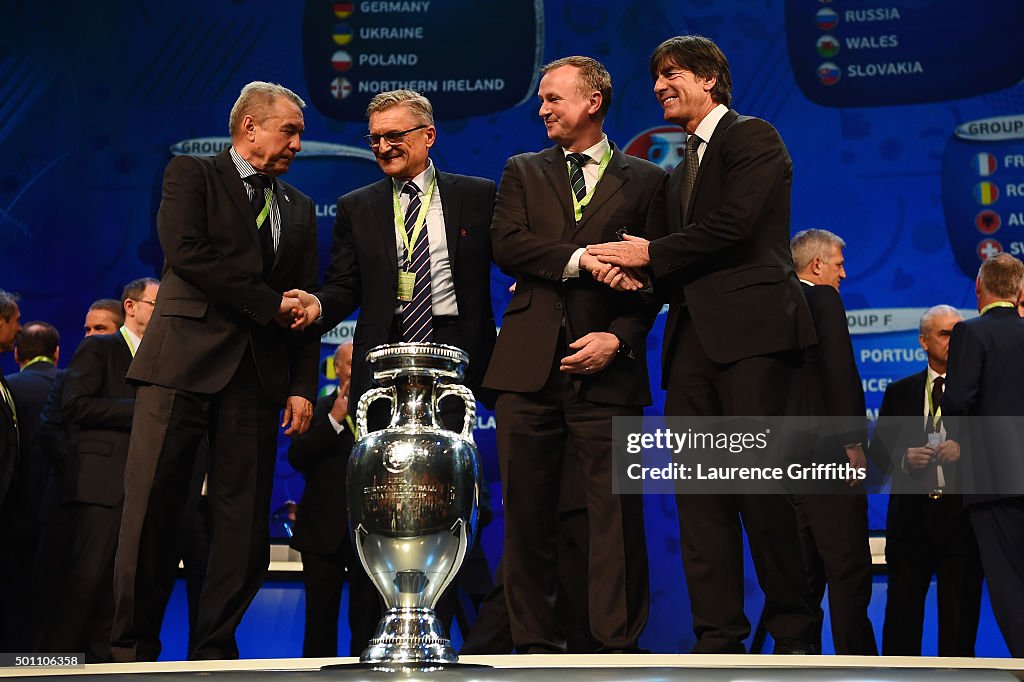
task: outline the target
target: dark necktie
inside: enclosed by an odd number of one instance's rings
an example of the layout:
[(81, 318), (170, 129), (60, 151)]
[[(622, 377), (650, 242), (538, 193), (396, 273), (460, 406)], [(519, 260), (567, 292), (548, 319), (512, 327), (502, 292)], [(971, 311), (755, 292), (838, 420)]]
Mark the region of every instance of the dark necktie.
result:
[[(932, 410), (937, 413), (940, 407), (943, 394), (944, 384), (944, 378), (940, 376), (935, 378), (931, 391), (931, 400)], [(932, 418), (929, 427), (929, 431), (938, 432), (942, 429), (942, 422), (941, 418), (936, 420), (932, 414)]]
[(686, 143), (684, 162), (684, 180), (682, 209), (683, 219), (683, 225), (688, 224), (690, 200), (699, 165), (698, 147), (703, 141), (695, 134), (690, 134)]
[(264, 275), (269, 274), (274, 262), (275, 252), (270, 217), (270, 209), (267, 199), (268, 193), (273, 194), (273, 178), (260, 174), (253, 174), (243, 179), (252, 187), (253, 191), (250, 201), (254, 211), (256, 219), (255, 223), (259, 234), (259, 239), (264, 268)]
[[(411, 263), (410, 270), (415, 273), (415, 281), (411, 301), (407, 303), (403, 309), (403, 340), (407, 342), (431, 342), (432, 335), (431, 282), (428, 229), (425, 222), (411, 254), (406, 256)], [(410, 240), (412, 236), (421, 206), (418, 188), (415, 183), (410, 181), (403, 187), (402, 192), (409, 195), (409, 202), (405, 215), (405, 228)]]
[(569, 166), (569, 173), (570, 185), (577, 202), (582, 202), (587, 193), (585, 177), (582, 169), (590, 159), (588, 155), (576, 152), (571, 153), (566, 156)]

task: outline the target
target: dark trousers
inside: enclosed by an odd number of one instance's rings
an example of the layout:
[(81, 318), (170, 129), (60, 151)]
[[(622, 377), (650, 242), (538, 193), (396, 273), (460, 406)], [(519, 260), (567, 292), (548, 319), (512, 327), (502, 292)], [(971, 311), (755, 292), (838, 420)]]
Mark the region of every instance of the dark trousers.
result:
[[(559, 584), (555, 607), (557, 619), (565, 635), (568, 653), (595, 653), (601, 646), (589, 634), (588, 584), (587, 568), (589, 547), (586, 509), (563, 512), (559, 514), (558, 563)], [(460, 655), (499, 655), (512, 653), (514, 648), (505, 591), (503, 559), (495, 572), (493, 588), (481, 604), (476, 622), (464, 640)]]
[[(877, 655), (878, 650), (868, 612), (872, 591), (872, 565), (868, 539), (867, 498), (863, 492), (840, 492), (834, 495), (818, 494), (795, 495), (795, 500), (799, 516), (805, 563), (815, 605), (820, 604), (828, 587), (830, 618), (835, 653), (842, 655)], [(823, 610), (818, 606), (817, 611), (816, 646), (820, 652), (820, 639)]]
[(589, 532), (588, 591), (590, 630), (604, 651), (634, 651), (647, 619), (649, 606), (648, 575), (642, 496), (612, 495), (612, 419), (616, 416), (640, 416), (641, 408), (596, 404), (579, 398), (577, 381), (554, 366), (545, 388), (533, 394), (503, 393), (496, 402), (497, 436), (505, 514), (504, 579), (513, 642), (520, 652), (565, 652), (566, 638), (555, 609), (557, 587), (556, 544), (558, 533), (557, 503), (567, 438), (573, 441), (585, 481)]
[(1009, 650), (1011, 657), (1024, 659), (1024, 497), (1014, 497), (968, 506), (968, 512), (976, 537), (995, 617)]
[(88, 663), (111, 662), (110, 639), (113, 611), (113, 587), (114, 562), (122, 509), (120, 504), (113, 507), (80, 503), (69, 503), (66, 508), (70, 518), (69, 546), (62, 582), (52, 587), (58, 595), (53, 604), (53, 611), (45, 616), (41, 631), (41, 650), (51, 652), (84, 652)]
[(348, 656), (359, 656), (367, 647), (383, 612), (383, 603), (376, 588), (372, 583), (351, 546), (346, 539), (335, 552), (327, 554), (306, 551), (302, 552), (303, 580), (305, 591), (305, 626), (303, 644), (303, 657), (334, 657), (338, 655), (338, 622), (343, 585), (349, 583), (348, 622), (351, 635)]
[[(815, 621), (811, 595), (802, 558), (796, 510), (790, 497), (781, 495), (715, 494), (697, 495), (677, 495), (682, 555), (697, 642), (692, 650), (696, 653), (745, 653), (743, 641), (750, 633), (750, 624), (744, 613), (743, 530), (747, 536), (759, 584), (765, 594), (765, 624), (775, 641), (792, 640), (813, 644)], [(684, 325), (671, 363), (665, 409), (666, 416), (774, 416), (784, 414), (789, 379), (796, 359), (790, 354), (753, 357), (729, 364), (714, 363), (702, 347), (692, 323)]]
[(960, 495), (946, 495), (934, 501), (925, 495), (894, 495), (890, 496), (886, 539), (887, 595), (882, 644), (882, 655), (920, 656), (925, 615), (925, 604), (932, 577), (936, 576), (938, 609), (938, 656), (974, 657), (980, 611), (983, 578), (981, 562), (974, 534)]
[(203, 436), (209, 435), (210, 459), (208, 498), (212, 536), (209, 556), (189, 653), (191, 659), (238, 659), (235, 630), (262, 583), (269, 561), (268, 517), (281, 406), (265, 398), (252, 359), (247, 353), (229, 383), (217, 394), (205, 395), (157, 386), (141, 386), (137, 391), (131, 442), (125, 475), (125, 502), (115, 569), (115, 616), (112, 635), (112, 651), (115, 661), (155, 660), (159, 654), (160, 611), (178, 561), (174, 540), (197, 451)]

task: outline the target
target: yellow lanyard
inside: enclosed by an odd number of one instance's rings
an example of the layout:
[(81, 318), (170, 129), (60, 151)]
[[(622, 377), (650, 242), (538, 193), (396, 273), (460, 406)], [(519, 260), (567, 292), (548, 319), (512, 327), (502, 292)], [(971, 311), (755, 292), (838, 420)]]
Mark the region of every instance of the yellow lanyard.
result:
[[(599, 165), (597, 179), (590, 191), (586, 194), (582, 200), (577, 199), (574, 192), (570, 191), (573, 203), (575, 220), (578, 224), (582, 218), (583, 211), (590, 202), (609, 163), (612, 154), (612, 150), (610, 144), (604, 157)], [(567, 172), (570, 172), (567, 161)]]
[(433, 178), (423, 198), (411, 235), (406, 230), (404, 213), (401, 209), (398, 190), (397, 186), (393, 185), (393, 206), (396, 230), (401, 236), (406, 249), (405, 260), (405, 266), (411, 263), (413, 250), (424, 227), (432, 196), (437, 184), (437, 173), (435, 169)]
[(345, 424), (354, 437), (358, 439), (358, 435), (353, 421), (350, 415), (346, 415), (345, 420)]
[(996, 308), (1012, 308), (1016, 307), (1013, 303), (1006, 301), (997, 301), (987, 305), (983, 307), (979, 314), (983, 315), (990, 310)]
[(133, 358), (135, 357), (136, 351), (136, 347), (128, 333), (126, 327), (122, 326), (119, 330), (127, 345)]
[(25, 371), (29, 367), (35, 364), (43, 362), (50, 364), (55, 364), (53, 360), (49, 357), (44, 355), (34, 357), (24, 364), (19, 371)]
[(2, 392), (4, 398), (10, 407), (15, 425), (18, 423), (17, 412), (13, 396), (10, 392), (5, 382), (0, 381), (0, 392)]

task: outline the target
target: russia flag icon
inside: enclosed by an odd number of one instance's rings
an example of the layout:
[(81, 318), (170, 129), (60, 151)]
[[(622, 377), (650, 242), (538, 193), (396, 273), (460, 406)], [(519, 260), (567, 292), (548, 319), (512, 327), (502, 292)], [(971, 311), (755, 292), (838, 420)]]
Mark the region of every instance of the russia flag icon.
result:
[(816, 14), (816, 24), (819, 29), (825, 31), (831, 30), (836, 27), (839, 21), (839, 15), (833, 10), (829, 8), (821, 8)]
[(825, 62), (820, 65), (817, 70), (818, 79), (823, 85), (830, 86), (835, 84), (841, 79), (841, 70), (835, 63), (829, 62)]
[(979, 176), (984, 177), (992, 175), (997, 170), (997, 159), (991, 154), (983, 152), (974, 156), (973, 161), (973, 165), (974, 169)]

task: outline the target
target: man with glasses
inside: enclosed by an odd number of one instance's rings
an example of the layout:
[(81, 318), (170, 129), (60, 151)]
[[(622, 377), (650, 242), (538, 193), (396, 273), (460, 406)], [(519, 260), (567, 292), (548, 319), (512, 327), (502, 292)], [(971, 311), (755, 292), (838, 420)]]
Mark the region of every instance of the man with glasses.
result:
[(331, 261), (325, 273), (325, 286), (315, 297), (300, 291), (287, 292), (303, 301), (307, 323), (318, 319), (324, 331), (360, 309), (355, 333), (349, 409), (355, 410), (360, 396), (370, 387), (373, 378), (364, 357), (371, 348), (388, 342), (431, 342), (455, 345), (470, 354), (467, 383), (484, 403), (490, 402), (478, 390), (495, 342), (495, 327), (490, 295), (491, 241), (489, 231), (496, 187), (492, 180), (449, 173), (437, 169), (428, 156), (437, 138), (430, 101), (412, 90), (396, 90), (377, 94), (368, 105), (369, 133), (366, 138), (386, 178), (346, 194), (338, 200)]
[(51, 611), (40, 616), (42, 652), (84, 651), (87, 662), (110, 662), (109, 634), (113, 615), (114, 562), (124, 496), (124, 474), (135, 402), (135, 385), (125, 382), (126, 374), (151, 318), (161, 282), (143, 277), (124, 286), (121, 300), (125, 314), (124, 324), (112, 334), (90, 335), (82, 341), (68, 366), (63, 384), (63, 413), (67, 423), (78, 432), (65, 472), (64, 502), (70, 530), (62, 584), (47, 586), (57, 594)]

